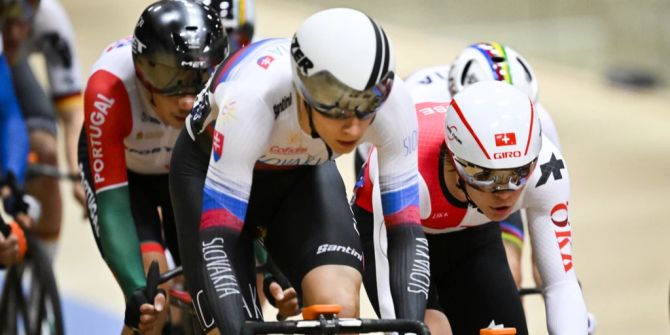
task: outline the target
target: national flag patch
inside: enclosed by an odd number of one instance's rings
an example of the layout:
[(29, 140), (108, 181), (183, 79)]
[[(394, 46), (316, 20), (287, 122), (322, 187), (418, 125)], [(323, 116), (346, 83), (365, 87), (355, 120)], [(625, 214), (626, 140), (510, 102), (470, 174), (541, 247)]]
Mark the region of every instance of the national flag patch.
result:
[(212, 150), (213, 156), (215, 161), (217, 161), (221, 158), (224, 142), (224, 138), (223, 134), (216, 130), (215, 129), (213, 133), (212, 144)]
[(267, 69), (274, 60), (275, 59), (271, 56), (267, 55), (258, 59), (257, 62), (258, 65), (265, 69)]
[(503, 146), (516, 145), (516, 138), (515, 133), (503, 133), (499, 134), (495, 134), (495, 142), (496, 146)]

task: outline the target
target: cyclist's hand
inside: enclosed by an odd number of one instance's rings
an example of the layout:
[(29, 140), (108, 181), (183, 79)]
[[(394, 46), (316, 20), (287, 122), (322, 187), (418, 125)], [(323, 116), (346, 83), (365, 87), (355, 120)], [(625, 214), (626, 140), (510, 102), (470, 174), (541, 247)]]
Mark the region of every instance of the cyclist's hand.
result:
[(159, 313), (161, 313), (165, 307), (166, 300), (164, 291), (160, 290), (154, 297), (151, 304), (146, 296), (146, 291), (145, 287), (140, 289), (136, 290), (126, 303), (124, 324), (132, 329), (142, 332), (151, 330), (155, 325)]
[(12, 172), (11, 171), (7, 173), (6, 179), (0, 182), (0, 193), (5, 211), (13, 217), (23, 228), (31, 228), (33, 221), (38, 220), (41, 210), (39, 204), (34, 198), (29, 195), (26, 195)]
[(13, 265), (20, 262), (23, 258), (27, 249), (27, 245), (24, 233), (20, 226), (14, 222), (8, 225), (11, 229), (10, 234), (6, 237), (0, 232), (0, 267), (5, 267)]
[(150, 331), (156, 326), (156, 322), (160, 313), (162, 312), (165, 307), (166, 301), (165, 295), (162, 292), (156, 295), (152, 305), (147, 303), (140, 306), (140, 311), (141, 315), (139, 319), (139, 324), (138, 329), (142, 332)]
[(273, 298), (275, 303), (274, 305), (278, 310), (280, 315), (284, 318), (296, 315), (300, 312), (297, 296), (295, 289), (291, 287), (285, 290), (283, 290), (279, 284), (273, 281), (269, 286), (269, 291)]

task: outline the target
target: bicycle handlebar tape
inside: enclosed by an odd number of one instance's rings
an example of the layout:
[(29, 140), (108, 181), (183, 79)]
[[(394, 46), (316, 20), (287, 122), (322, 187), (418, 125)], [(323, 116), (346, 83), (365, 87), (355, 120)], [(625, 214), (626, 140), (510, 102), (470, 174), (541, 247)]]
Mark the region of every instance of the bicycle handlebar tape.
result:
[(11, 229), (11, 233), (17, 237), (18, 245), (18, 252), (19, 262), (23, 261), (25, 255), (27, 251), (27, 241), (23, 230), (18, 223), (14, 222), (13, 222), (9, 224), (9, 225)]

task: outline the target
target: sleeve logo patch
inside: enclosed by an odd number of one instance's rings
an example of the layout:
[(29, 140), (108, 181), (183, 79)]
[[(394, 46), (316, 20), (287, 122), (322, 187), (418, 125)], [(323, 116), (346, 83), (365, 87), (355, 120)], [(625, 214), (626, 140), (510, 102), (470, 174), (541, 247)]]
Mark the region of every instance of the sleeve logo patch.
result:
[(212, 142), (212, 151), (214, 159), (217, 163), (219, 161), (222, 155), (223, 146), (224, 144), (224, 138), (223, 134), (216, 130), (214, 130)]

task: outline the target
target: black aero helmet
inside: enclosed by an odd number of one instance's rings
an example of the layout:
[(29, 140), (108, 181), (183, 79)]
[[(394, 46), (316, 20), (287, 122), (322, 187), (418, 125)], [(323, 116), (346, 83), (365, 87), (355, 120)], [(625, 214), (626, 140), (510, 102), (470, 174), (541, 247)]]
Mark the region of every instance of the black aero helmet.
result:
[(146, 88), (155, 93), (167, 95), (194, 94), (202, 89), (215, 66), (228, 55), (228, 40), (217, 14), (208, 7), (196, 2), (184, 0), (161, 0), (146, 8), (139, 19), (134, 31), (132, 52), (137, 76)]

